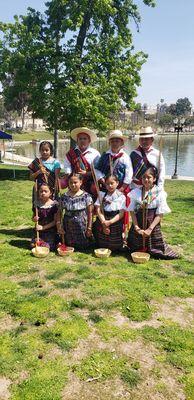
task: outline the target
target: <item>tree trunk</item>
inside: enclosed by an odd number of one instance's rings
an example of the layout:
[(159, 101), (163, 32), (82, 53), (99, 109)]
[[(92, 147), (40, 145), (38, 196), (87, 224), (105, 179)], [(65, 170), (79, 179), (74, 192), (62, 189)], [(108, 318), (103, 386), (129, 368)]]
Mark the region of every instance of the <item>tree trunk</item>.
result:
[(91, 16), (92, 14), (92, 9), (94, 1), (95, 0), (89, 0), (88, 3), (87, 10), (85, 13), (82, 24), (80, 27), (80, 29), (77, 37), (76, 48), (80, 54), (81, 57), (83, 49), (85, 38), (86, 38), (87, 30), (89, 29)]
[(25, 111), (23, 106), (22, 111), (22, 131), (24, 129), (25, 117)]
[(58, 158), (58, 131), (56, 127), (54, 130), (54, 157), (57, 158)]

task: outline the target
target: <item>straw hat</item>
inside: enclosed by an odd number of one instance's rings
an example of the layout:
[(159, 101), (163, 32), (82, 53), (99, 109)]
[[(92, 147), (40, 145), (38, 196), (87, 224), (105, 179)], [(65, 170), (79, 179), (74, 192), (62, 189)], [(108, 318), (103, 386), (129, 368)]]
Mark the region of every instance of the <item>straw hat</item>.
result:
[(76, 141), (77, 141), (77, 138), (78, 134), (83, 133), (87, 134), (90, 138), (90, 141), (93, 142), (97, 141), (97, 135), (91, 130), (86, 127), (78, 127), (74, 129), (73, 129), (70, 134), (72, 139)]
[(141, 128), (141, 130), (139, 134), (139, 139), (142, 138), (154, 138), (156, 135), (156, 133), (154, 133), (152, 127), (148, 126), (149, 127), (145, 127)]
[(123, 135), (122, 131), (118, 130), (112, 130), (111, 132), (110, 130), (109, 137), (109, 142), (111, 139), (115, 139), (115, 138), (123, 140), (123, 141), (126, 140), (126, 136)]

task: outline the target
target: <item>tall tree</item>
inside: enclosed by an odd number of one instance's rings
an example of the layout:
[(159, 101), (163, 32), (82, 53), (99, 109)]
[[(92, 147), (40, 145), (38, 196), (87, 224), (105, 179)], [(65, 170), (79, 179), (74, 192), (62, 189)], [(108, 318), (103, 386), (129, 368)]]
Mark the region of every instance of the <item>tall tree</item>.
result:
[[(146, 56), (143, 52), (135, 53), (133, 48), (132, 34), (128, 24), (133, 19), (138, 26), (140, 20), (140, 16), (136, 2), (131, 0), (62, 0), (51, 0), (46, 3), (46, 10), (44, 15), (30, 8), (26, 16), (15, 17), (15, 22), (11, 24), (0, 24), (3, 35), (0, 48), (0, 77), (5, 91), (8, 79), (15, 88), (19, 82), (21, 92), (28, 94), (28, 107), (32, 108), (36, 115), (45, 119), (49, 127), (55, 130), (55, 149), (57, 149), (57, 129), (69, 129), (80, 124), (88, 124), (101, 130), (107, 129), (110, 124), (110, 113), (118, 114), (125, 102), (129, 107), (134, 106), (134, 99), (137, 87), (140, 83), (139, 71), (146, 60)], [(155, 2), (151, 0), (142, 0), (149, 6), (154, 6)]]
[(186, 96), (185, 98), (181, 98), (177, 100), (176, 105), (176, 114), (178, 115), (182, 115), (186, 116), (190, 115), (192, 109), (192, 105), (188, 98)]

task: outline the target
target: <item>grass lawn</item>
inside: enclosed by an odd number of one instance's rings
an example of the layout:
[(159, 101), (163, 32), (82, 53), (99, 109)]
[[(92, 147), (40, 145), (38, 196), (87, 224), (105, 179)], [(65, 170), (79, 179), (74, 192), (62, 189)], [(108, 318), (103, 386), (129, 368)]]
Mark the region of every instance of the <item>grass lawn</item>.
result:
[(52, 254), (46, 259), (33, 258), (28, 247), (32, 233), (31, 210), (31, 197), (32, 183), (28, 179), (27, 170), (17, 168), (16, 180), (12, 180), (12, 172), (4, 167), (0, 167), (0, 194), (1, 198), (0, 217), (0, 226), (1, 310), (0, 399), (23, 400), (95, 400), (192, 400), (194, 396), (194, 344), (192, 327), (193, 317), (194, 235), (194, 182), (167, 181), (168, 202), (173, 212), (163, 219), (163, 231), (167, 240), (181, 255), (181, 259), (170, 261), (151, 260), (143, 265), (134, 265), (126, 255), (113, 255), (107, 259), (96, 259), (92, 252), (74, 254), (65, 258)]
[[(38, 140), (53, 140), (53, 132), (45, 131), (32, 131), (24, 132), (23, 131), (19, 133), (9, 132), (12, 134), (13, 140), (17, 141), (21, 141)], [(64, 139), (64, 136), (67, 136), (68, 138), (68, 134), (65, 134), (65, 132), (59, 132), (59, 139)]]

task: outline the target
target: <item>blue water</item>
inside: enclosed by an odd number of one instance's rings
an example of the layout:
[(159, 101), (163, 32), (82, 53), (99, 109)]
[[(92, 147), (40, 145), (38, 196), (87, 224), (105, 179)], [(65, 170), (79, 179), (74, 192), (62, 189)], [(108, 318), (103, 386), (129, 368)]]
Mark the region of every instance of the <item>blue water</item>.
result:
[[(184, 134), (180, 134), (179, 141), (178, 161), (178, 165), (177, 169), (178, 175), (185, 176), (189, 176), (194, 177), (194, 135)], [(176, 135), (164, 135), (162, 141), (162, 152), (165, 160), (166, 168), (166, 175), (173, 175), (175, 167), (176, 141)], [(26, 144), (16, 148), (16, 153), (27, 157), (34, 158), (35, 155), (38, 155), (38, 145), (35, 146), (31, 144)], [(64, 154), (68, 151), (69, 147), (69, 142), (59, 142), (59, 159), (63, 164)], [(133, 139), (129, 139), (126, 143), (125, 149), (129, 153), (138, 146), (138, 138)], [(108, 144), (106, 140), (101, 139), (94, 145), (101, 152), (105, 151), (108, 147)], [(154, 141), (154, 146), (159, 148), (159, 143), (160, 137), (156, 137)]]

